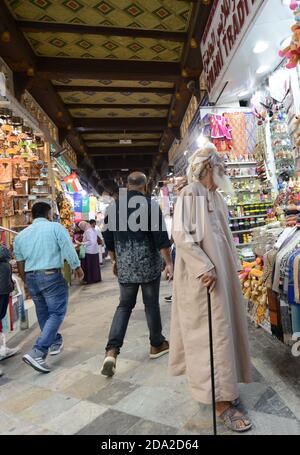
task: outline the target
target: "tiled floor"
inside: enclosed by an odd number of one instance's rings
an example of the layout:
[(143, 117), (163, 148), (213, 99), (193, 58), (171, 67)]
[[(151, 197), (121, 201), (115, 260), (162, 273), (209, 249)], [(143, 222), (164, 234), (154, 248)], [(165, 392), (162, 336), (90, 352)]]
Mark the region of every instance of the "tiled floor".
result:
[[(102, 272), (104, 280), (100, 285), (73, 287), (68, 314), (62, 330), (65, 342), (65, 349), (61, 355), (48, 360), (54, 370), (49, 375), (40, 375), (22, 362), (20, 355), (1, 363), (6, 375), (0, 381), (0, 434), (82, 434), (175, 435), (212, 434), (211, 407), (200, 405), (191, 399), (184, 377), (174, 378), (167, 376), (167, 357), (152, 361), (148, 357), (149, 342), (143, 308), (140, 298), (132, 317), (123, 349), (117, 365), (117, 373), (112, 380), (99, 375), (107, 335), (118, 298), (118, 287), (107, 264)], [(248, 409), (255, 426), (250, 434), (300, 434), (300, 359), (292, 356), (289, 349), (259, 329), (250, 326), (250, 333), (254, 379), (254, 384), (240, 386), (240, 393), (244, 406)], [(161, 304), (164, 332), (168, 336), (170, 315), (170, 304), (164, 302), (163, 297), (170, 294), (169, 284), (162, 283)], [(11, 341), (11, 345), (21, 344), (23, 353), (30, 348), (39, 330), (35, 328), (30, 331), (23, 332)], [(222, 434), (230, 434), (220, 423), (218, 431)]]

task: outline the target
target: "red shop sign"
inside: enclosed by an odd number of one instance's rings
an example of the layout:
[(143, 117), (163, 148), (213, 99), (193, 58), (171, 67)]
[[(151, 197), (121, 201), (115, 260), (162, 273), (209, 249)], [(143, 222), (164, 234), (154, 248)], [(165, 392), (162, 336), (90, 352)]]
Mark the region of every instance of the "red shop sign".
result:
[(256, 14), (263, 3), (263, 0), (215, 0), (201, 43), (201, 51), (205, 74), (206, 74), (208, 90), (210, 94), (228, 66), (230, 61), (250, 26)]

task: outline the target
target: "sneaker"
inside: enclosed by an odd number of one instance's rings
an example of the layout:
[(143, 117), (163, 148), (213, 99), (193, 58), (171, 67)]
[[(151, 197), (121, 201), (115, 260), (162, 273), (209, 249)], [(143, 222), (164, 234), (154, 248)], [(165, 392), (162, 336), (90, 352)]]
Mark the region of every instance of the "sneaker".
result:
[(167, 302), (171, 303), (172, 301), (172, 296), (168, 296), (170, 297), (166, 297), (163, 299)]
[(168, 353), (169, 353), (169, 345), (168, 341), (164, 341), (160, 347), (155, 347), (151, 346), (150, 351), (150, 359), (155, 359), (160, 357)]
[(4, 347), (2, 346), (0, 350), (0, 360), (3, 360), (11, 357), (19, 353), (20, 352), (20, 348), (19, 347), (15, 348), (10, 348)]
[(49, 355), (53, 355), (52, 356), (60, 354), (63, 349), (64, 343), (62, 342), (61, 344), (57, 343), (58, 344), (53, 344), (49, 349)]
[(52, 372), (50, 368), (45, 361), (45, 360), (41, 355), (41, 354), (33, 350), (29, 353), (24, 355), (22, 359), (25, 363), (29, 365), (37, 371), (43, 373), (47, 373)]
[(115, 373), (116, 369), (116, 361), (117, 355), (115, 351), (108, 351), (103, 363), (102, 367), (101, 374), (108, 377), (112, 377)]

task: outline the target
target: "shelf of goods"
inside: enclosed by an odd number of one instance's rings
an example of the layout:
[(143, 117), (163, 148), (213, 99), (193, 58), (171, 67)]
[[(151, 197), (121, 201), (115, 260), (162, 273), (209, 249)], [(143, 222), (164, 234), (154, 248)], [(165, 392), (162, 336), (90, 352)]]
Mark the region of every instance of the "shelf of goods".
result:
[[(31, 215), (31, 209), (33, 204), (38, 200), (49, 200), (51, 196), (51, 187), (48, 172), (48, 165), (50, 158), (48, 147), (44, 142), (42, 133), (36, 129), (35, 124), (32, 128), (28, 119), (18, 116), (11, 110), (7, 108), (0, 108), (0, 221), (2, 226), (9, 228), (23, 229), (32, 222)], [(10, 234), (5, 234), (5, 243), (11, 244), (13, 239)]]
[[(253, 245), (251, 233), (254, 228), (266, 225), (269, 210), (272, 206), (273, 202), (269, 200), (263, 200), (267, 192), (271, 190), (267, 182), (260, 182), (260, 175), (257, 171), (258, 165), (256, 161), (232, 161), (226, 163), (227, 169), (227, 173), (233, 181), (240, 180), (242, 183), (234, 183), (236, 198), (236, 203), (231, 199), (227, 200), (228, 205), (230, 212), (229, 223), (237, 248), (251, 247)], [(255, 200), (247, 200), (251, 195), (257, 195), (260, 194), (260, 198), (255, 196)], [(245, 202), (237, 201), (242, 198)]]

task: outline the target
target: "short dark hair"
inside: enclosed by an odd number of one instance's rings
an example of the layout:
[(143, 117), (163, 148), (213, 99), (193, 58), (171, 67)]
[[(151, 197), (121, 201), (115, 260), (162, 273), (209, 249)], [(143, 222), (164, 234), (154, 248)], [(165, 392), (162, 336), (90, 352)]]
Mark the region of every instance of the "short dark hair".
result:
[(32, 215), (33, 219), (40, 218), (47, 218), (50, 211), (51, 211), (51, 207), (48, 203), (42, 202), (38, 202), (34, 204), (32, 208)]
[(101, 192), (105, 192), (109, 194), (111, 196), (120, 194), (119, 193), (119, 187), (117, 183), (114, 180), (110, 179), (103, 179), (101, 183), (102, 183), (103, 191)]
[(129, 185), (137, 187), (147, 186), (147, 178), (144, 174), (140, 173), (135, 174), (135, 173), (129, 175), (127, 180)]
[(96, 224), (96, 220), (92, 219), (89, 221), (89, 224), (93, 225), (91, 224)]

